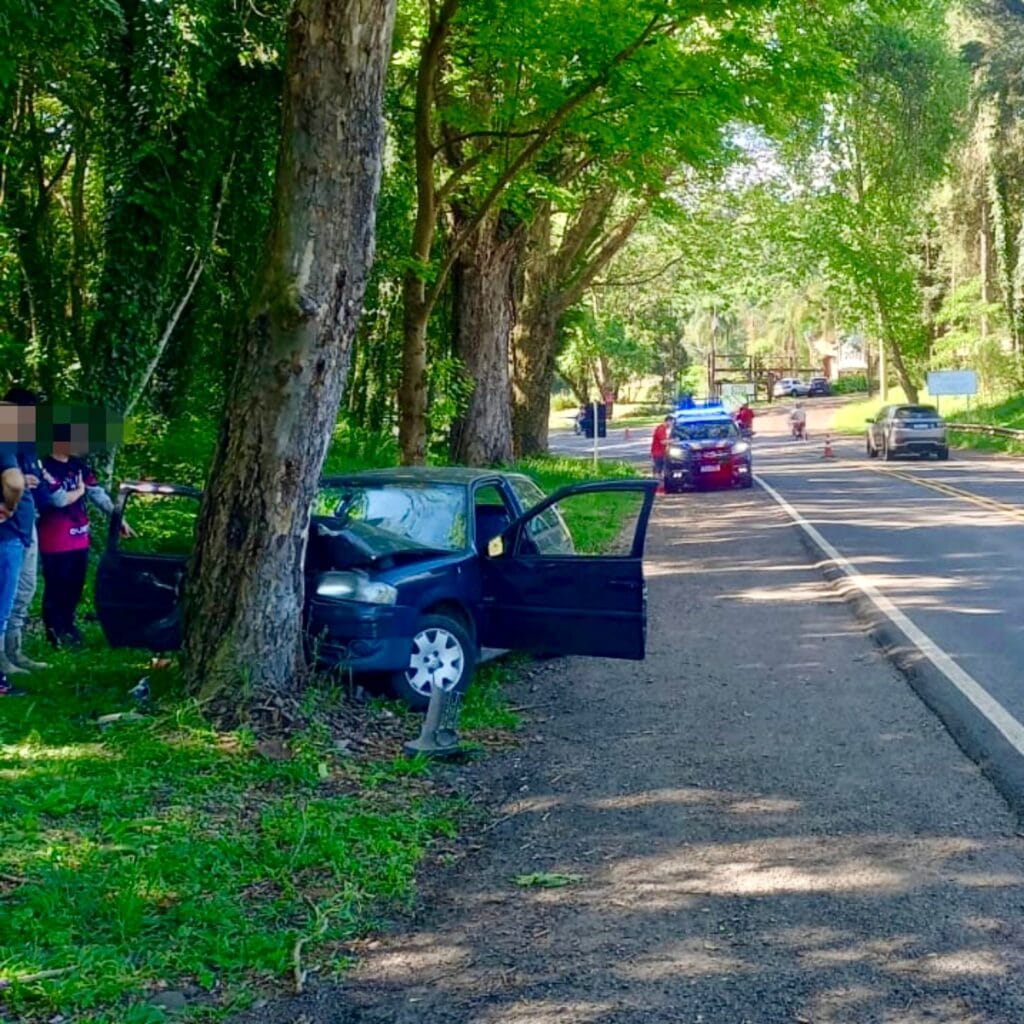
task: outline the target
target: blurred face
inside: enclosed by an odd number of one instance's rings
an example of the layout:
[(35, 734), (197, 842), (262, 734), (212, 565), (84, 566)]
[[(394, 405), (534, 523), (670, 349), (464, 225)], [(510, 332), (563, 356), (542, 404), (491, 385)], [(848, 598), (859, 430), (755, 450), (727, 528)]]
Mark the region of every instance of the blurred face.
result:
[(34, 407), (28, 406), (20, 406), (10, 403), (0, 403), (0, 443), (11, 444), (23, 444), (30, 445), (34, 443), (36, 438), (36, 411)]

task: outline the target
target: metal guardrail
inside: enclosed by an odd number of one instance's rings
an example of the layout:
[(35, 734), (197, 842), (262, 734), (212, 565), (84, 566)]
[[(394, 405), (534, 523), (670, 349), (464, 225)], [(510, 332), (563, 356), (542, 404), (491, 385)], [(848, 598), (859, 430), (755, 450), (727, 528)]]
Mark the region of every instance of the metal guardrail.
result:
[(1016, 440), (1024, 441), (1024, 430), (1013, 429), (983, 424), (967, 424), (946, 422), (946, 426), (950, 430), (966, 433), (971, 433), (1012, 438)]

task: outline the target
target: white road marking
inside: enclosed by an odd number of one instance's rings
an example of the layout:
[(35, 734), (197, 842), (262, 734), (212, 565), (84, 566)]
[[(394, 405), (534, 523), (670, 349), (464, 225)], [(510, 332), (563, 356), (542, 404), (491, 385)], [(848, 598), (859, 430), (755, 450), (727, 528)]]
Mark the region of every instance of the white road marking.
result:
[(898, 627), (917, 648), (1005, 738), (1019, 754), (1024, 755), (1024, 725), (899, 609), (893, 602), (863, 577), (857, 568), (848, 560), (776, 490), (758, 475), (754, 479), (827, 556), (830, 561), (894, 624)]

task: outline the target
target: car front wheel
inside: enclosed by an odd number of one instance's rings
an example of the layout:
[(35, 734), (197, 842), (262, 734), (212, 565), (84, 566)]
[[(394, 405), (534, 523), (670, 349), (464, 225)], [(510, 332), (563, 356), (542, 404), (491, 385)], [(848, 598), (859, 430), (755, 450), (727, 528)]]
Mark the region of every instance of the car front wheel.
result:
[(878, 454), (877, 450), (873, 446), (869, 436), (866, 440), (866, 453), (869, 458), (877, 458)]
[(894, 454), (889, 445), (888, 438), (883, 438), (882, 456), (886, 462), (894, 460)]
[(947, 461), (949, 458), (949, 450), (948, 446), (939, 449), (937, 454), (940, 461)]
[(443, 614), (428, 614), (423, 616), (411, 640), (409, 664), (405, 670), (394, 673), (390, 681), (391, 694), (415, 710), (425, 710), (429, 702), (433, 680), (445, 691), (464, 692), (471, 680), (477, 662), (477, 652), (466, 625), (454, 617)]

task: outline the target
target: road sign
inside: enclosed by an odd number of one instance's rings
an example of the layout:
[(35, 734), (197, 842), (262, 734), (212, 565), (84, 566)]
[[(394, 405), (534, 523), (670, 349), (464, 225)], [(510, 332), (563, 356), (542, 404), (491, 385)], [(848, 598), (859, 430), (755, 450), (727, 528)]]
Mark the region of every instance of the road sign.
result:
[(977, 373), (971, 369), (961, 371), (935, 371), (927, 373), (927, 389), (930, 396), (935, 397), (943, 395), (964, 396), (972, 396), (977, 394), (978, 390)]
[(741, 383), (722, 383), (720, 386), (721, 399), (737, 399), (743, 401), (748, 401), (753, 399), (755, 395), (755, 385), (750, 382), (745, 382)]

